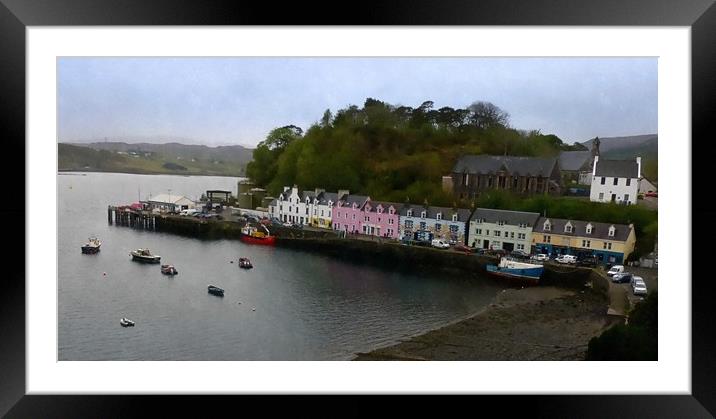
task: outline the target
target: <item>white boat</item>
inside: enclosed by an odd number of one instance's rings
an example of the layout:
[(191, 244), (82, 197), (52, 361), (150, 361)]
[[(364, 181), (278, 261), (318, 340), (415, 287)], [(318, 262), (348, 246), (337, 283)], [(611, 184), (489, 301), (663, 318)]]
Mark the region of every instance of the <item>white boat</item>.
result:
[(129, 318), (124, 317), (120, 319), (120, 324), (124, 327), (128, 327), (133, 326), (135, 325), (134, 321), (127, 319)]
[(94, 237), (90, 237), (85, 245), (81, 247), (82, 251), (82, 253), (89, 254), (93, 254), (99, 252), (101, 244), (101, 243), (98, 238)]
[(513, 279), (525, 280), (529, 282), (536, 283), (538, 282), (544, 270), (544, 265), (537, 263), (531, 263), (523, 261), (519, 261), (508, 257), (502, 257), (498, 265), (488, 264), (486, 268), (488, 273), (498, 276)]
[(138, 261), (150, 263), (159, 263), (162, 256), (156, 255), (152, 255), (149, 249), (138, 249), (131, 252), (130, 253), (133, 259)]

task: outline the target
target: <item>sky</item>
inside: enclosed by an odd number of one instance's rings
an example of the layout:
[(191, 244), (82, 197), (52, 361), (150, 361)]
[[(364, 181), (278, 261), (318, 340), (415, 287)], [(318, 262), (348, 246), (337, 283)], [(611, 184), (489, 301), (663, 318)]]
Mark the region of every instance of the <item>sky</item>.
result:
[(476, 101), (491, 102), (510, 114), (510, 125), (517, 129), (538, 130), (544, 134), (555, 134), (567, 143), (599, 137), (625, 136), (657, 133), (657, 58), (343, 58), (329, 57), (307, 58), (270, 57), (260, 58), (96, 58), (65, 57), (58, 59), (58, 142), (79, 142), (113, 140), (159, 142), (177, 141), (188, 144), (256, 146), (273, 128), (293, 124), (306, 129), (321, 118), (327, 108), (333, 112), (351, 105), (361, 106), (370, 97), (395, 105), (418, 107), (424, 101), (433, 100), (435, 110), (443, 107), (464, 108)]

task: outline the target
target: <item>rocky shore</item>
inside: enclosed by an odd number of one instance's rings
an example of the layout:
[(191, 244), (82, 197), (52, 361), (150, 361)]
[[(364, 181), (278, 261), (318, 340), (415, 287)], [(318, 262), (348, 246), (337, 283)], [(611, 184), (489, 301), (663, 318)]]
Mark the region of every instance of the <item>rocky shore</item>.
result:
[(451, 325), (417, 336), (399, 344), (365, 353), (358, 354), (353, 360), (441, 360), (445, 361), (468, 360), (496, 361), (501, 360), (583, 360), (589, 339), (598, 335), (613, 322), (618, 320), (607, 316), (608, 300), (606, 296), (587, 287), (582, 290), (540, 286), (520, 289), (507, 289), (502, 291), (489, 307), (469, 318)]

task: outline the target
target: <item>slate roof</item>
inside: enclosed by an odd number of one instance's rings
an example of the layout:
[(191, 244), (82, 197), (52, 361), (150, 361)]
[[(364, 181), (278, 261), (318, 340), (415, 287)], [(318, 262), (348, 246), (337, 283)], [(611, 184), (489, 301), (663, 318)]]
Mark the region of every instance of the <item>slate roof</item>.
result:
[(638, 178), (638, 163), (634, 160), (605, 160), (599, 159), (596, 164), (596, 171), (595, 176), (626, 178)]
[(412, 217), (420, 217), (423, 210), (426, 211), (426, 218), (432, 219), (436, 219), (438, 213), (442, 213), (442, 219), (445, 221), (452, 221), (452, 216), (456, 211), (458, 215), (458, 221), (468, 222), (470, 217), (471, 211), (470, 209), (456, 208), (432, 206), (427, 206), (416, 204), (404, 204), (399, 210), (400, 215), (404, 217), (407, 216), (407, 211), (412, 208), (413, 212)]
[(327, 205), (330, 200), (334, 205), (337, 202), (339, 197), (337, 193), (327, 192), (322, 192), (317, 195), (318, 204), (325, 205)]
[(347, 205), (351, 205), (354, 203), (358, 204), (360, 208), (365, 202), (368, 198), (368, 196), (356, 195), (351, 194), (347, 194), (343, 196), (342, 196), (340, 200), (340, 202), (342, 202), (344, 206)]
[[(591, 157), (591, 151), (587, 150), (581, 151), (562, 151), (559, 156), (559, 161), (560, 169), (566, 171), (578, 171), (588, 162)], [(588, 168), (589, 171), (592, 168)]]
[(465, 155), (459, 159), (453, 169), (453, 173), (460, 173), (464, 172), (480, 174), (490, 174), (498, 171), (504, 169), (513, 174), (527, 176), (538, 176), (549, 177), (554, 167), (557, 163), (557, 158), (524, 157), (508, 156), (476, 155)]
[[(370, 200), (370, 201), (365, 202), (370, 204), (370, 211), (368, 212), (375, 212), (378, 206), (381, 205), (386, 213), (387, 215), (387, 211), (391, 204), (394, 208), (396, 212), (396, 214), (399, 214), (400, 208), (402, 204), (394, 203), (393, 202), (377, 201)], [(365, 210), (366, 205), (364, 204), (362, 207), (363, 210)]]
[(481, 219), (488, 223), (494, 223), (501, 221), (508, 225), (517, 225), (524, 223), (530, 226), (535, 226), (540, 215), (539, 213), (493, 209), (481, 208), (477, 208), (470, 218), (470, 221)]
[[(548, 217), (540, 217), (537, 221), (536, 225), (533, 229), (533, 233), (547, 233), (578, 237), (601, 239), (613, 241), (626, 241), (631, 231), (630, 226), (622, 224), (615, 224), (596, 222), (582, 221), (552, 218)], [(571, 222), (573, 228), (571, 233), (565, 233), (564, 228), (567, 222)], [(551, 225), (551, 231), (544, 231), (544, 222), (549, 218)], [(615, 228), (615, 237), (608, 236), (609, 227), (613, 225)], [(586, 234), (586, 226), (591, 223), (593, 228), (591, 234)]]

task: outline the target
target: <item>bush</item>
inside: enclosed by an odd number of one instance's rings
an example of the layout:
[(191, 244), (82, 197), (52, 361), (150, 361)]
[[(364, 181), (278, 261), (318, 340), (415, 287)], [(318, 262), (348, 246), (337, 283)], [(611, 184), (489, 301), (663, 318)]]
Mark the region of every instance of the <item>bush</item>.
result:
[(658, 360), (658, 303), (656, 291), (648, 295), (644, 301), (636, 304), (630, 315), (628, 325), (619, 324), (605, 331), (598, 337), (594, 337), (589, 341), (586, 360), (600, 361), (645, 360)]

